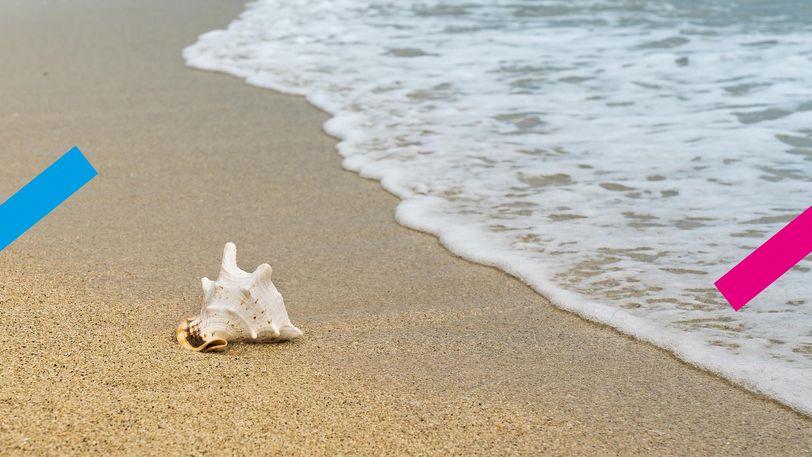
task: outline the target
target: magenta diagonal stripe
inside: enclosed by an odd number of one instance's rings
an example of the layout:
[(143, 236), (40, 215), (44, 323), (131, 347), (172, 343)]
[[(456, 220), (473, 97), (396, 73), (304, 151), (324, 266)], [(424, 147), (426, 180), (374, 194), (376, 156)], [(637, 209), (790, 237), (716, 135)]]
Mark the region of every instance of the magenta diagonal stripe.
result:
[(717, 288), (737, 312), (741, 308), (799, 262), (812, 252), (812, 206), (797, 217), (723, 276), (715, 282)]

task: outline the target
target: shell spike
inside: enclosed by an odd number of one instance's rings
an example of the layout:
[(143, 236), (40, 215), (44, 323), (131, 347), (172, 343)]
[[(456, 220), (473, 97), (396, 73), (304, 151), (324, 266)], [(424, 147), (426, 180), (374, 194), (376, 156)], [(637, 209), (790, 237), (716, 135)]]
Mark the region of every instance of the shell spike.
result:
[(265, 263), (260, 265), (252, 274), (251, 283), (250, 281), (251, 287), (260, 286), (266, 283), (270, 283), (272, 274), (272, 268), (269, 264)]
[(301, 337), (303, 333), (301, 330), (291, 324), (286, 324), (279, 329), (280, 337), (284, 339), (295, 339)]
[(213, 291), (216, 283), (205, 277), (203, 277), (201, 281), (204, 294), (204, 302), (210, 298)]
[(221, 269), (220, 276), (224, 275), (235, 276), (241, 271), (237, 265), (236, 256), (237, 252), (235, 243), (229, 242), (225, 244), (221, 265)]

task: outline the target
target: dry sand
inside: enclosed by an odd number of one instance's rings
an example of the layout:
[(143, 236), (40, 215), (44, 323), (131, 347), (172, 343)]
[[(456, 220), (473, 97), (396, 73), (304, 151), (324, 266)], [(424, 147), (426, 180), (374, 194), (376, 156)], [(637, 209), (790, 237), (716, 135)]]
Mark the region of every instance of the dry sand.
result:
[[(326, 116), (297, 98), (250, 87), (231, 77), (186, 69), (179, 52), (200, 33), (225, 25), (243, 9), (241, 1), (187, 0), (39, 1), (17, 0), (0, 5), (0, 101), (0, 196), (9, 195), (76, 143), (100, 171), (99, 177), (0, 255), (0, 377), (0, 454), (305, 454), (671, 454), (798, 455), (812, 452), (812, 420), (679, 361), (667, 353), (561, 311), (508, 275), (453, 257), (431, 237), (399, 227), (393, 220), (394, 199), (374, 183), (342, 170), (333, 140), (319, 130)], [(183, 352), (171, 337), (176, 323), (199, 309), (201, 275), (216, 276), (222, 246), (228, 239), (237, 242), (240, 264), (248, 269), (269, 260), (294, 322), (307, 333), (300, 342), (278, 345), (237, 345), (221, 356)]]

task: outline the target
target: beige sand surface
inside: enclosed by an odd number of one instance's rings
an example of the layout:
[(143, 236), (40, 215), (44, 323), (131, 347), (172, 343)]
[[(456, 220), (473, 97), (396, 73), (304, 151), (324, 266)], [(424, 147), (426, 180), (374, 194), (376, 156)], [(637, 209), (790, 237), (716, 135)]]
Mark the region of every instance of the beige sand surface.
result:
[[(446, 252), (433, 238), (399, 227), (393, 220), (394, 199), (373, 183), (342, 170), (332, 140), (319, 130), (326, 117), (299, 99), (250, 87), (231, 77), (185, 69), (179, 51), (200, 33), (225, 25), (243, 9), (241, 1), (189, 0), (46, 1), (12, 0), (0, 3), (0, 195), (3, 199), (76, 143), (99, 169), (99, 177), (0, 255), (0, 454), (152, 454), (161, 455), (298, 454), (463, 455), (540, 454), (657, 454), (799, 455), (812, 453), (812, 420), (680, 362), (666, 352), (558, 310), (519, 282), (498, 271), (468, 263)], [(303, 341), (280, 345), (239, 345), (218, 356), (181, 351), (171, 336), (177, 321), (198, 311), (201, 275), (216, 276), (222, 245), (229, 239), (237, 243), (241, 265), (248, 269), (269, 260), (294, 322), (307, 333)]]

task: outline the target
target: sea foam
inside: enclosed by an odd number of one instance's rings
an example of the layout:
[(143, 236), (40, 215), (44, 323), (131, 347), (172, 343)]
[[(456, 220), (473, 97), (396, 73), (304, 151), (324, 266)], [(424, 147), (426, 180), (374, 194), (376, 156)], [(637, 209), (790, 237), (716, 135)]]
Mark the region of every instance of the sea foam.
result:
[(558, 306), (673, 351), (680, 358), (812, 415), (812, 307), (809, 301), (812, 262), (807, 258), (739, 313), (733, 312), (714, 288), (712, 282), (812, 202), (812, 100), (807, 87), (812, 68), (810, 6), (803, 2), (670, 1), (528, 0), (500, 1), (258, 0), (226, 29), (206, 33), (183, 53), (190, 66), (234, 74), (254, 85), (301, 95), (334, 116), (324, 129), (341, 140), (338, 145), (345, 167), (375, 180), (402, 199), (396, 214), (400, 224), (437, 235), (448, 249), (473, 261), (498, 267), (524, 281)]

